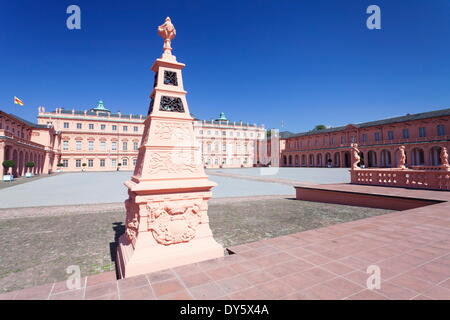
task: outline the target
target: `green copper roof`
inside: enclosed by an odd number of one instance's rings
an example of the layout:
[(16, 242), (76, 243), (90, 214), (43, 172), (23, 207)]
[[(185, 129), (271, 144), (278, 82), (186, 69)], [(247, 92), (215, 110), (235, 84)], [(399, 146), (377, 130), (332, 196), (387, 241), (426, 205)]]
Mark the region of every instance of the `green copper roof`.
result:
[(97, 107), (90, 109), (93, 111), (107, 112), (111, 112), (110, 110), (104, 107), (104, 104), (102, 100), (100, 100), (97, 105)]
[(215, 120), (218, 121), (226, 121), (228, 120), (225, 115), (224, 112), (221, 112), (219, 118)]

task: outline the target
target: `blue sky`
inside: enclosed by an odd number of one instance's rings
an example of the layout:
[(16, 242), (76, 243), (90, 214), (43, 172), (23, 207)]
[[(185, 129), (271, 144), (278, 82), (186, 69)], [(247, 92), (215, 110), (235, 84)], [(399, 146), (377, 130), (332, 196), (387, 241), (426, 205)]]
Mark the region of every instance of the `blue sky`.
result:
[[(50, 111), (57, 107), (89, 109), (101, 98), (110, 109), (124, 113), (146, 114), (153, 82), (153, 73), (148, 69), (162, 52), (162, 41), (155, 29), (170, 15), (177, 30), (177, 38), (171, 43), (178, 61), (188, 64), (183, 74), (190, 110), (200, 119), (216, 118), (222, 110), (232, 120), (256, 123), (279, 128), (282, 120), (285, 130), (296, 132), (308, 130), (320, 123), (334, 126), (380, 119), (388, 117), (450, 107), (450, 0), (387, 0), (355, 0), (327, 1), (323, 0), (155, 1), (96, 1), (74, 0), (34, 1), (17, 0), (0, 2), (0, 109), (35, 122), (38, 106), (43, 105)], [(81, 7), (81, 30), (67, 30), (66, 25), (66, 9), (71, 3)], [(381, 30), (370, 30), (366, 28), (367, 8), (371, 3), (381, 7)], [(24, 108), (13, 104), (14, 94), (25, 102)]]

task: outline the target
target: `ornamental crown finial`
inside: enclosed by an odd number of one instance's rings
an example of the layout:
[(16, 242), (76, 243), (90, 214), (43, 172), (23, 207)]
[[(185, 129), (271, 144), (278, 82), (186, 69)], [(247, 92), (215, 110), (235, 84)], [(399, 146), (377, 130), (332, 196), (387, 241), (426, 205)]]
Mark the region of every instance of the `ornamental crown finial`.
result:
[(171, 21), (170, 17), (166, 17), (164, 24), (158, 26), (158, 33), (164, 40), (164, 55), (172, 56), (171, 51), (172, 51), (171, 44), (171, 40), (175, 39), (176, 34), (176, 30), (174, 26)]

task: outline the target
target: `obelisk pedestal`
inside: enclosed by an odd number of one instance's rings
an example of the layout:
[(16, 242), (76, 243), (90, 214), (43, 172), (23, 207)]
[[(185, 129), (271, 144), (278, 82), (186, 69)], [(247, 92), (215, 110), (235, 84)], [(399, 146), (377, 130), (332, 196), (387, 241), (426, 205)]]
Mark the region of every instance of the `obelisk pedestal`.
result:
[(125, 201), (126, 211), (126, 230), (119, 240), (117, 259), (118, 270), (122, 278), (220, 257), (224, 255), (224, 248), (214, 240), (209, 224), (207, 212), (211, 189), (217, 184), (208, 180), (202, 164), (200, 151), (196, 143), (193, 127), (193, 119), (190, 114), (183, 85), (181, 72), (185, 65), (176, 61), (170, 43), (176, 31), (168, 17), (165, 23), (157, 29), (164, 40), (164, 52), (161, 58), (156, 60), (152, 68), (155, 73), (155, 81), (148, 116), (144, 122), (145, 126), (134, 174), (125, 184), (128, 188), (129, 198)]

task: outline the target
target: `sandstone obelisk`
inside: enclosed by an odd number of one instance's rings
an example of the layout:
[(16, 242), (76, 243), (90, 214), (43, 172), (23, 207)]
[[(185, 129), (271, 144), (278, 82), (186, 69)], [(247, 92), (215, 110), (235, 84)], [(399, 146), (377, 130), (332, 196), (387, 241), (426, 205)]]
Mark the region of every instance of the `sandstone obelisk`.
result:
[(186, 64), (179, 63), (172, 54), (171, 41), (177, 35), (170, 18), (166, 18), (165, 23), (158, 27), (158, 33), (164, 40), (164, 51), (161, 58), (157, 59), (151, 68), (155, 73), (154, 87), (150, 96), (151, 100), (135, 169), (131, 180), (124, 183), (128, 188), (129, 198), (125, 201), (126, 213), (126, 230), (119, 240), (117, 259), (119, 272), (122, 278), (223, 256), (224, 248), (214, 240), (210, 227), (207, 213), (208, 207), (207, 201), (212, 195), (211, 190), (216, 184), (208, 179), (204, 171), (199, 148), (196, 144), (193, 126), (193, 119), (190, 114), (183, 85), (182, 70)]

